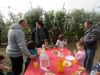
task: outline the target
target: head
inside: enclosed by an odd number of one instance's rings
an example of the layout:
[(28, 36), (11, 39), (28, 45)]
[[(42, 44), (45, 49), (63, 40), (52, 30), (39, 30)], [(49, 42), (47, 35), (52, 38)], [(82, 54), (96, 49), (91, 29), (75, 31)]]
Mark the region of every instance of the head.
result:
[(76, 43), (77, 49), (78, 50), (83, 50), (84, 48), (84, 42), (79, 41), (79, 42)]
[(59, 40), (63, 41), (64, 39), (64, 35), (62, 34), (60, 34), (58, 38)]
[(27, 43), (27, 48), (30, 49), (35, 49), (36, 45), (37, 44), (33, 41), (29, 41), (28, 45)]
[(37, 21), (36, 23), (36, 27), (37, 29), (41, 29), (41, 28), (43, 25), (44, 24), (40, 21)]
[(20, 19), (19, 24), (22, 28), (27, 28), (28, 26), (27, 22), (25, 20), (21, 20)]
[(85, 29), (86, 30), (90, 29), (93, 25), (92, 21), (86, 21), (84, 25)]
[(2, 62), (2, 61), (5, 57), (1, 55), (0, 56), (0, 62)]
[(47, 39), (44, 39), (44, 44), (48, 45), (49, 44)]

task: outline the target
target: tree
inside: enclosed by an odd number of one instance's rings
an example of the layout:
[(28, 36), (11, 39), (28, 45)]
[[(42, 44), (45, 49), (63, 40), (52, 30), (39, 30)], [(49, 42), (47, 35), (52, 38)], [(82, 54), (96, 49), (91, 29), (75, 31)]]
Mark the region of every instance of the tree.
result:
[(90, 17), (89, 16), (84, 10), (85, 9), (77, 10), (76, 9), (74, 10), (70, 13), (67, 14), (65, 23), (64, 24), (64, 32), (67, 36), (67, 38), (73, 40), (77, 40), (77, 42), (80, 38), (81, 37), (83, 36), (84, 32), (84, 25), (83, 25), (86, 20), (89, 20)]
[[(5, 33), (6, 29), (6, 26), (3, 19), (3, 15), (0, 11), (0, 47), (1, 45), (1, 41), (4, 35), (1, 34), (4, 33), (5, 35), (6, 31)], [(1, 35), (2, 35), (2, 36), (1, 37)]]
[(66, 15), (65, 12), (61, 11), (58, 11), (55, 13), (54, 22), (58, 23), (57, 24), (60, 28), (60, 30), (61, 28), (63, 32), (64, 31), (63, 28), (65, 20)]
[(53, 10), (51, 11), (45, 12), (43, 16), (43, 21), (48, 30), (50, 30), (52, 28), (54, 21), (54, 11)]
[(32, 9), (25, 13), (24, 17), (27, 21), (31, 28), (32, 30), (35, 26), (36, 21), (38, 21), (42, 15), (43, 13), (43, 9), (42, 9), (39, 7), (37, 8)]

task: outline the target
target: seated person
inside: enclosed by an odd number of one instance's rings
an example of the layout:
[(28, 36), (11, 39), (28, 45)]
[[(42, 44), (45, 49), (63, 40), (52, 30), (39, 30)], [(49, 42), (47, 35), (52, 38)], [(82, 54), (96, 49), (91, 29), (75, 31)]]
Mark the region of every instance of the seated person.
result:
[(64, 39), (64, 35), (62, 34), (60, 34), (57, 41), (55, 46), (61, 48), (67, 47), (66, 46), (67, 44), (67, 40)]
[[(27, 46), (28, 49), (31, 54), (37, 57), (38, 55), (35, 42), (34, 41), (30, 41)], [(31, 59), (29, 58), (27, 58), (25, 64), (25, 70), (26, 70), (29, 64)]]
[(84, 65), (84, 63), (86, 55), (84, 47), (84, 42), (80, 42), (80, 41), (76, 43), (77, 49), (79, 51), (75, 52), (73, 53), (75, 53), (75, 57), (82, 66)]
[(42, 48), (48, 49), (50, 47), (47, 39), (46, 39), (43, 41)]

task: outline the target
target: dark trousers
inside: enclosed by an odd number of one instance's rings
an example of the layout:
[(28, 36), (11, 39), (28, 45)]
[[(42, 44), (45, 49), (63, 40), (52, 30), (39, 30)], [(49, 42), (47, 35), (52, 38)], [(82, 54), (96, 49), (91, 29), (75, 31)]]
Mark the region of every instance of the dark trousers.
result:
[(84, 67), (90, 72), (92, 68), (94, 56), (95, 56), (95, 49), (93, 48), (86, 48), (86, 58), (84, 63)]
[(3, 70), (2, 72), (1, 70), (0, 75), (4, 75)]
[(23, 63), (23, 57), (21, 56), (19, 57), (10, 57), (11, 63), (12, 63), (12, 67), (13, 75), (20, 75), (22, 71)]

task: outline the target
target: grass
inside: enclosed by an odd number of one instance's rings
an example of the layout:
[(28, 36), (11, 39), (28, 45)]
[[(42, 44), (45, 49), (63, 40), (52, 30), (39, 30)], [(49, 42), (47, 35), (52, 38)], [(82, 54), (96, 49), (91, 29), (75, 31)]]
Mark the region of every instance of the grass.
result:
[[(9, 59), (7, 54), (6, 53), (6, 47), (2, 47), (1, 49), (0, 47), (0, 55), (4, 55), (5, 56), (5, 60), (4, 61), (7, 66), (11, 67), (11, 63)], [(98, 44), (98, 49), (96, 50), (96, 54), (94, 59), (94, 63), (98, 62), (99, 59), (100, 61), (100, 46)], [(75, 43), (72, 43), (68, 45), (68, 47), (70, 50), (74, 50), (75, 48)], [(23, 75), (23, 74), (22, 73), (22, 75)]]

